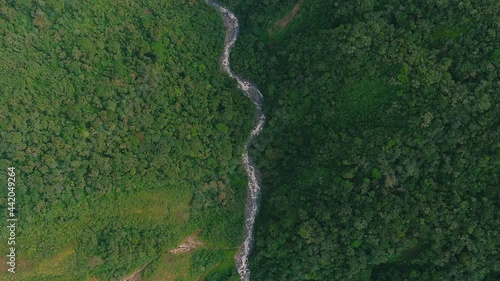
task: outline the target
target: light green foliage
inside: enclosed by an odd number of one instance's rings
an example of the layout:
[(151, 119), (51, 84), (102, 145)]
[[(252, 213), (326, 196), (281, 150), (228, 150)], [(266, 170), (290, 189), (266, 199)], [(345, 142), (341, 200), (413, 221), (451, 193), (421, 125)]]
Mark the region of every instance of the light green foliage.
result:
[[(16, 280), (87, 280), (94, 277), (104, 280), (117, 280), (175, 247), (178, 241), (199, 229), (202, 240), (208, 245), (236, 246), (241, 241), (245, 195), (244, 173), (239, 164), (242, 147), (250, 129), (253, 105), (237, 91), (234, 83), (221, 72), (218, 60), (223, 45), (224, 33), (222, 21), (212, 8), (201, 1), (6, 1), (0, 0), (0, 93), (0, 159), (1, 167), (15, 166), (19, 172), (17, 192), (19, 224), (18, 237), (19, 268)], [(200, 189), (212, 182), (223, 182), (222, 188), (204, 194)], [(6, 210), (6, 200), (0, 200), (0, 210)], [(6, 241), (7, 232), (0, 231), (0, 240)], [(6, 243), (0, 243), (0, 252), (6, 253)], [(0, 279), (6, 280), (12, 276), (2, 273)]]

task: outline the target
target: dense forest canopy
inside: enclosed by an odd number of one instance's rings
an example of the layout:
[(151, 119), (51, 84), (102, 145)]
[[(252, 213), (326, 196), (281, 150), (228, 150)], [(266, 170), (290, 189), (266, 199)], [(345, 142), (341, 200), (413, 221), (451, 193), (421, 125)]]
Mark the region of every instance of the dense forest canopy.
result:
[[(252, 280), (498, 280), (500, 276), (499, 232), (500, 114), (498, 68), (500, 64), (500, 4), (495, 0), (459, 1), (369, 1), (271, 0), (261, 1), (224, 0), (240, 19), (241, 32), (232, 60), (234, 69), (258, 84), (265, 97), (266, 128), (251, 149), (263, 177), (262, 207), (256, 227), (256, 242), (251, 262)], [(146, 280), (238, 280), (232, 258), (241, 239), (246, 182), (239, 158), (252, 121), (253, 106), (221, 72), (217, 61), (225, 39), (221, 18), (203, 1), (172, 0), (168, 1), (136, 0), (102, 1), (0, 0), (0, 161), (2, 169), (15, 166), (17, 174), (16, 191), (19, 222), (17, 232), (18, 273), (14, 276), (0, 267), (1, 280), (117, 280), (146, 265), (141, 276)], [(167, 252), (195, 232), (207, 247), (176, 258)], [(7, 241), (7, 231), (0, 231), (0, 241)], [(0, 252), (7, 253), (7, 243), (1, 242)], [(7, 210), (7, 201), (0, 200), (0, 209)], [(6, 171), (0, 177), (6, 183)]]
[[(14, 166), (17, 172), (17, 211), (20, 222), (17, 230), (18, 280), (116, 280), (148, 263), (177, 245), (182, 239), (198, 230), (205, 245), (211, 249), (231, 249), (220, 252), (196, 253), (184, 265), (192, 267), (181, 280), (192, 280), (199, 276), (223, 276), (227, 280), (236, 276), (232, 258), (242, 237), (244, 202), (246, 186), (240, 159), (244, 141), (251, 125), (252, 104), (236, 90), (236, 85), (222, 74), (218, 62), (224, 39), (223, 23), (215, 11), (202, 1), (114, 1), (0, 0), (0, 90), (0, 161), (2, 169)], [(145, 269), (149, 280), (164, 280), (158, 274), (169, 265), (160, 258)], [(1, 280), (15, 277), (4, 271), (5, 258), (1, 258)], [(7, 241), (7, 231), (0, 231), (0, 241)], [(7, 253), (7, 243), (1, 242), (0, 252)], [(7, 202), (0, 199), (0, 209), (7, 210)]]
[(499, 2), (491, 0), (471, 1), (318, 1), (249, 1), (225, 0), (225, 4), (240, 17), (241, 35), (233, 55), (233, 68), (258, 84), (265, 96), (264, 110), (268, 118), (267, 127), (255, 146), (255, 158), (263, 176), (262, 208), (256, 227), (256, 245), (251, 262), (252, 280), (498, 280), (500, 273), (499, 235), (500, 115), (499, 91), (500, 39), (498, 35), (500, 16)]

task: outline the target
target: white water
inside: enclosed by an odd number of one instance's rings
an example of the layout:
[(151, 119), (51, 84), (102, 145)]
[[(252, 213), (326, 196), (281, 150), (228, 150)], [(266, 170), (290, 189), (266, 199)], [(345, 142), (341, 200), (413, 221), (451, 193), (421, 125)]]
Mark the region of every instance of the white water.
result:
[(257, 122), (251, 132), (246, 144), (245, 150), (242, 156), (243, 164), (248, 176), (248, 190), (245, 211), (244, 241), (235, 257), (237, 270), (242, 280), (247, 281), (250, 279), (250, 271), (248, 261), (253, 242), (254, 225), (259, 206), (260, 186), (260, 179), (256, 168), (248, 154), (250, 144), (254, 137), (258, 135), (262, 130), (264, 125), (265, 119), (262, 109), (263, 96), (254, 84), (238, 76), (231, 70), (229, 58), (231, 49), (236, 42), (239, 29), (238, 19), (231, 11), (210, 0), (206, 0), (207, 3), (219, 11), (223, 18), (226, 31), (224, 50), (221, 59), (221, 67), (229, 76), (237, 81), (239, 89), (248, 97), (253, 101), (256, 106), (257, 110), (256, 120)]

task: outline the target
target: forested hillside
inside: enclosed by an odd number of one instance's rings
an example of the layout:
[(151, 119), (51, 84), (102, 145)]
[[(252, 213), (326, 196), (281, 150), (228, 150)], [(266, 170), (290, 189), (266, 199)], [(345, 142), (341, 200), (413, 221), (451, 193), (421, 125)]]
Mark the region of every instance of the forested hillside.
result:
[[(201, 276), (230, 280), (236, 276), (233, 257), (242, 238), (244, 204), (246, 181), (240, 162), (241, 151), (252, 121), (253, 106), (220, 71), (218, 58), (223, 46), (224, 31), (221, 19), (204, 1), (114, 1), (0, 0), (0, 161), (2, 182), (7, 183), (7, 167), (16, 167), (17, 239), (17, 275), (6, 272), (7, 231), (0, 231), (1, 280), (116, 280), (153, 261), (146, 269), (143, 277), (147, 280), (165, 280), (167, 275), (176, 280), (193, 280)], [(208, 249), (176, 261), (174, 257), (166, 258), (162, 255), (199, 229), (199, 237)], [(3, 188), (0, 206), (3, 214), (7, 211), (7, 189)]]
[(233, 68), (258, 84), (265, 97), (264, 111), (268, 117), (267, 126), (255, 146), (255, 158), (263, 177), (262, 206), (256, 228), (256, 244), (251, 262), (252, 280), (498, 280), (500, 276), (499, 231), (500, 113), (498, 68), (500, 64), (499, 2), (492, 0), (468, 1), (318, 1), (248, 1), (226, 0), (225, 4), (240, 17), (241, 35), (233, 55)]

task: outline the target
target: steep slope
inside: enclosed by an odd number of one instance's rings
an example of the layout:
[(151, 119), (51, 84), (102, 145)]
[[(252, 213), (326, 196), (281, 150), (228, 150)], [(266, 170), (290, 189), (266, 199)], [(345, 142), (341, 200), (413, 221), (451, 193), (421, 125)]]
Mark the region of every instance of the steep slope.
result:
[(275, 1), (257, 2), (223, 1), (240, 16), (241, 36), (233, 57), (234, 68), (259, 84), (266, 101), (264, 109), (269, 124), (256, 145), (258, 165), (263, 174), (262, 208), (256, 227), (256, 245), (251, 263), (254, 280), (494, 280), (499, 271), (498, 232), (500, 222), (498, 216), (500, 160), (499, 129), (500, 104), (498, 75), (500, 42), (498, 35), (499, 4), (495, 1), (432, 2), (412, 1), (305, 1), (291, 22), (279, 32), (269, 32), (277, 21), (292, 10), (297, 1)]

